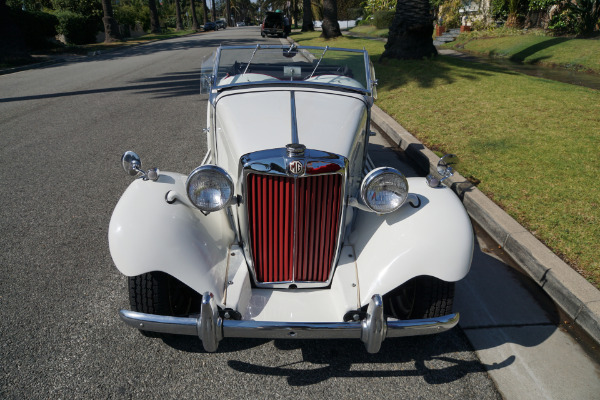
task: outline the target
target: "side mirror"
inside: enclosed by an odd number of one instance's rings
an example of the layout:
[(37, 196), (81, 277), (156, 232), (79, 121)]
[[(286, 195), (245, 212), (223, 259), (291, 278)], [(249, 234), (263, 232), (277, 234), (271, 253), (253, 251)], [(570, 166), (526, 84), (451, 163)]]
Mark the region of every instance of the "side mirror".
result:
[(142, 166), (140, 157), (136, 153), (132, 151), (127, 151), (122, 155), (121, 161), (123, 168), (130, 176), (134, 176), (138, 175), (141, 171)]
[(123, 155), (121, 159), (121, 163), (123, 168), (128, 175), (133, 176), (137, 176), (141, 174), (142, 180), (148, 180), (157, 181), (160, 176), (160, 172), (158, 168), (152, 168), (147, 171), (141, 169), (142, 165), (140, 157), (136, 153), (132, 151), (126, 151)]
[(455, 166), (459, 163), (459, 158), (454, 154), (444, 154), (439, 161), (436, 168), (438, 173), (441, 177), (436, 177), (431, 174), (427, 176), (427, 182), (430, 187), (436, 187), (440, 186), (442, 182), (453, 175)]
[(440, 160), (437, 165), (437, 171), (440, 175), (442, 177), (442, 181), (447, 178), (453, 175), (454, 171), (454, 167), (460, 162), (457, 156), (453, 154), (445, 154)]

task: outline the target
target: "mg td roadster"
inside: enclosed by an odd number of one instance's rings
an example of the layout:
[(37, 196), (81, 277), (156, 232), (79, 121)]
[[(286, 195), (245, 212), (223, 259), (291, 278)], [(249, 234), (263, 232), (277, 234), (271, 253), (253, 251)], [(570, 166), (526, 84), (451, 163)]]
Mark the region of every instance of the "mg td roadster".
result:
[[(454, 284), (468, 273), (473, 251), (472, 226), (459, 198), (440, 182), (452, 174), (453, 156), (444, 156), (433, 175), (407, 179), (402, 172), (390, 167), (374, 168), (366, 151), (370, 135), (370, 111), (376, 92), (375, 74), (366, 51), (332, 48), (260, 45), (221, 47), (202, 66), (201, 87), (208, 95), (206, 136), (208, 152), (189, 175), (143, 168), (139, 156), (130, 150), (121, 159), (124, 170), (136, 178), (120, 199), (112, 215), (109, 230), (109, 247), (116, 267), (127, 277), (131, 310), (120, 310), (121, 320), (150, 336), (161, 333), (199, 336), (206, 351), (216, 351), (222, 338), (361, 339), (369, 353), (377, 352), (385, 338), (432, 334), (445, 331), (457, 325), (460, 316), (452, 311)], [(153, 247), (142, 247), (139, 243), (153, 243)]]

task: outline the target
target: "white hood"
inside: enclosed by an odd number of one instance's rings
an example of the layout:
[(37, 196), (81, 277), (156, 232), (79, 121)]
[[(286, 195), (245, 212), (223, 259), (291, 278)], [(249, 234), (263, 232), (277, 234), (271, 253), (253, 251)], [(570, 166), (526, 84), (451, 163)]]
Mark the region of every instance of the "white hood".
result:
[[(227, 94), (217, 99), (216, 105), (217, 125), (217, 151), (220, 165), (227, 164), (233, 173), (240, 157), (245, 154), (267, 149), (283, 148), (292, 141), (292, 111), (291, 90), (272, 91), (257, 91)], [(305, 145), (307, 149), (315, 149), (349, 157), (359, 133), (366, 129), (366, 106), (362, 97), (357, 95), (297, 89), (294, 91), (298, 138), (298, 143)]]

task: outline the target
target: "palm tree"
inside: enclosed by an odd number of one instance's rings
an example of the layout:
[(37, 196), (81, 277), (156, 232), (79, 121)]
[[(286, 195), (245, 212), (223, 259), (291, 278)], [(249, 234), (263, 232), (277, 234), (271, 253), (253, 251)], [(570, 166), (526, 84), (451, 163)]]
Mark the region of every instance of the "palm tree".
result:
[(437, 55), (437, 51), (433, 44), (433, 18), (428, 0), (398, 0), (395, 15), (389, 31), (388, 41), (385, 46), (385, 50), (381, 57), (384, 58), (409, 59), (419, 59), (432, 56)]
[(337, 0), (323, 0), (323, 13), (322, 32), (321, 37), (328, 39), (337, 37), (342, 36), (338, 21), (337, 12)]
[(303, 0), (303, 15), (302, 32), (313, 31), (314, 31), (314, 26), (313, 22), (312, 9), (311, 0)]
[(195, 5), (195, 0), (191, 0), (190, 2), (192, 18), (192, 29), (195, 30), (199, 30), (199, 25), (196, 12)]
[(212, 0), (212, 21), (215, 22), (216, 22), (216, 11), (215, 0)]
[(161, 30), (159, 21), (158, 12), (155, 0), (148, 0), (148, 2), (150, 13), (151, 33), (161, 33)]
[(230, 0), (226, 0), (226, 10), (225, 14), (226, 18), (226, 26), (232, 26), (231, 21), (231, 5)]
[[(175, 0), (176, 10), (176, 30), (178, 31), (183, 30), (183, 25), (181, 13), (181, 9), (180, 0)], [(104, 1), (106, 0), (102, 0)]]
[(105, 33), (105, 43), (109, 43), (121, 40), (121, 37), (118, 24), (113, 15), (113, 11), (112, 7), (111, 0), (102, 0), (103, 14), (104, 15), (102, 19), (104, 25)]
[(202, 0), (203, 6), (204, 16), (204, 24), (205, 24), (209, 21), (208, 16), (208, 9), (206, 1), (208, 0)]

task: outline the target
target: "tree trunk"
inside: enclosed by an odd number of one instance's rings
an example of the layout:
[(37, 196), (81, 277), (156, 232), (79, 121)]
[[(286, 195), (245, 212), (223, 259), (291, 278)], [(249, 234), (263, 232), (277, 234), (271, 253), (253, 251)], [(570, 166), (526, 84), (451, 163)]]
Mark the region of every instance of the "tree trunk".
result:
[(212, 0), (212, 21), (215, 22), (216, 22), (216, 11), (215, 0)]
[(409, 59), (420, 59), (437, 55), (437, 51), (433, 44), (433, 40), (432, 36), (433, 32), (432, 16), (428, 0), (398, 0), (395, 15), (389, 31), (388, 41), (385, 46), (385, 50), (381, 57), (384, 58)]
[(226, 21), (226, 26), (233, 26), (231, 23), (231, 7), (230, 0), (226, 0), (226, 10), (225, 15), (227, 20)]
[(293, 0), (293, 9), (292, 14), (294, 22), (294, 28), (297, 29), (298, 27), (298, 1), (300, 0)]
[(208, 0), (202, 0), (203, 4), (204, 18), (204, 24), (205, 24), (209, 21), (208, 18), (208, 9), (206, 1)]
[(328, 39), (337, 37), (342, 36), (338, 21), (337, 12), (337, 0), (323, 0), (323, 13), (322, 32), (321, 37)]
[(192, 18), (192, 29), (195, 30), (199, 30), (199, 25), (196, 13), (195, 4), (195, 0), (191, 0), (190, 2)]
[(155, 0), (148, 0), (148, 3), (150, 11), (150, 13), (151, 33), (161, 33), (161, 29), (160, 26), (158, 13), (156, 4)]
[(506, 23), (505, 24), (506, 27), (515, 28), (520, 28), (518, 18), (518, 16), (516, 12), (511, 13), (509, 12)]
[(311, 0), (303, 0), (303, 15), (302, 32), (313, 31), (314, 31), (314, 26), (313, 22), (312, 9)]
[(180, 31), (183, 30), (183, 25), (181, 11), (181, 7), (180, 0), (175, 0), (176, 10), (176, 31)]
[(113, 11), (112, 7), (111, 0), (102, 0), (103, 16), (102, 20), (103, 22), (105, 33), (105, 38), (104, 42), (109, 43), (121, 40), (121, 36), (118, 24), (113, 15)]
[(5, 62), (9, 64), (27, 61), (31, 61), (32, 59), (28, 52), (20, 29), (14, 21), (12, 15), (10, 8), (6, 4), (6, 0), (0, 0), (0, 61)]

